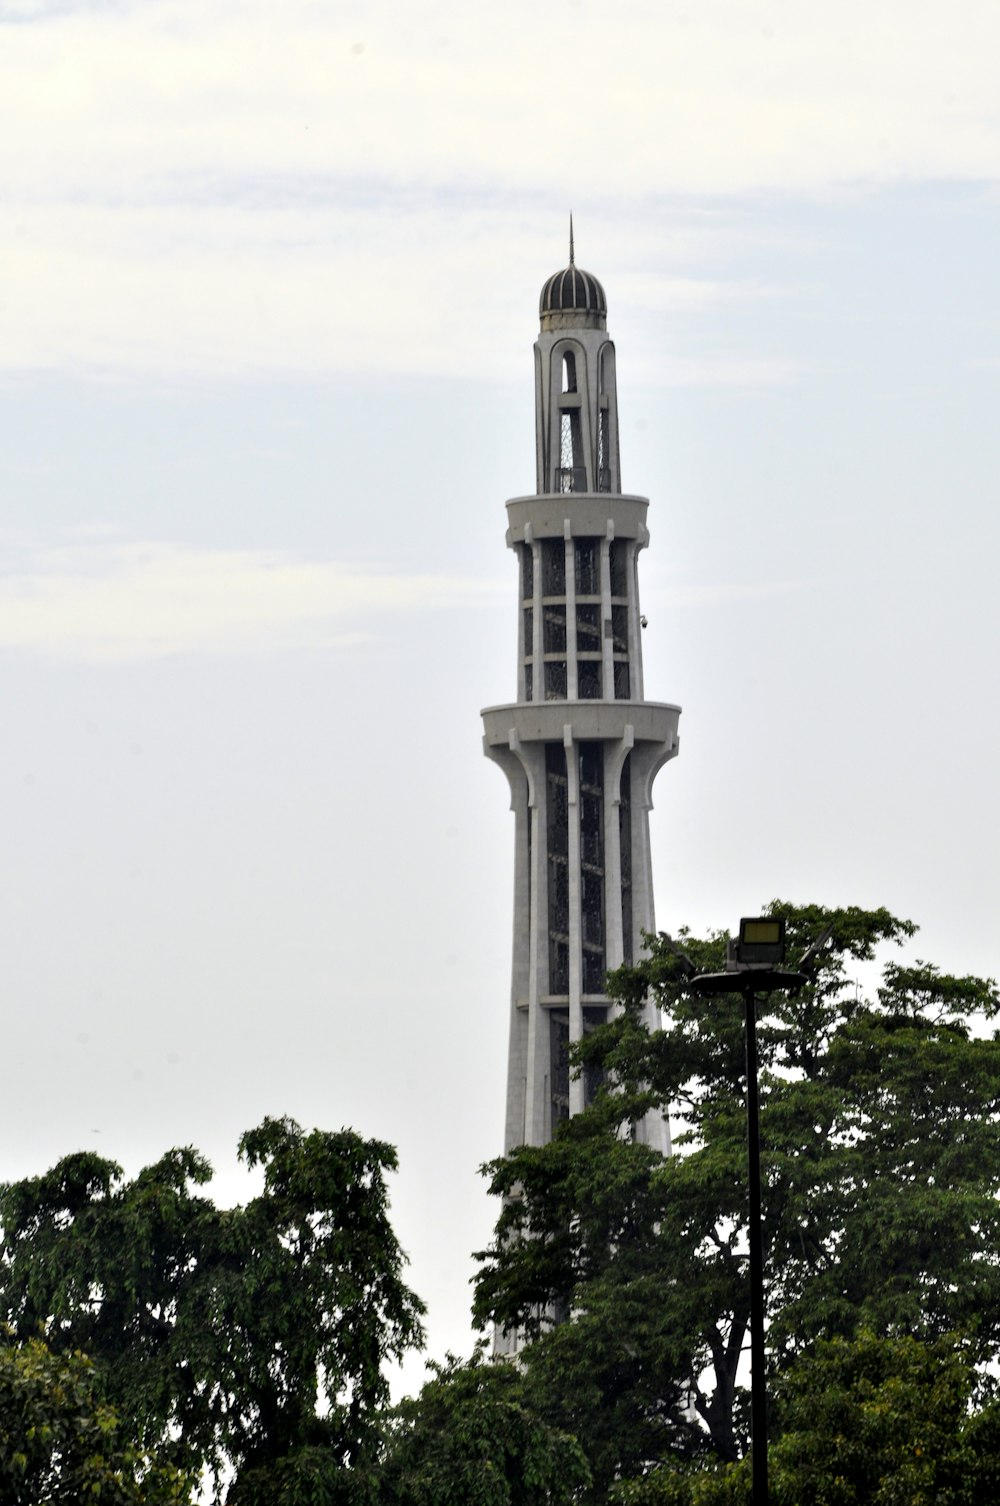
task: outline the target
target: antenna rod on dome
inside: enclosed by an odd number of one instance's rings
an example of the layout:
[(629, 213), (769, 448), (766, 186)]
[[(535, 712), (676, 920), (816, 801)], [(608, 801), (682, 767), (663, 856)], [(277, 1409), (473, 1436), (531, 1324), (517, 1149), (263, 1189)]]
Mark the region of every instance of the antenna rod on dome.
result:
[(570, 218), (569, 253), (569, 262), (570, 266), (575, 266), (574, 243), (573, 216), (571, 211)]

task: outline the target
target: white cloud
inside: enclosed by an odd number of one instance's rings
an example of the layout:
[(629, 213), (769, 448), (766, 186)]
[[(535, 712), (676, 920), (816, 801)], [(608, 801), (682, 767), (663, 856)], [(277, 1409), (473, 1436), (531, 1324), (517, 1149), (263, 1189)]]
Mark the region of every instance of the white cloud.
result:
[(764, 185), (803, 187), (846, 176), (992, 175), (998, 163), (995, 63), (1000, 17), (993, 0), (960, 0), (946, 8), (926, 0), (806, 0), (764, 8), (736, 0), (703, 0), (687, 13), (647, 0), (626, 0), (614, 10), (569, 0), (510, 0), (501, 13), (452, 1), (330, 5), (290, 0), (280, 7), (244, 0), (162, 0), (125, 11), (93, 11), (7, 32), (4, 69), (6, 106), (23, 125), (26, 154), (9, 154), (5, 172), (39, 188), (31, 168), (48, 144), (62, 149), (48, 164), (56, 182), (80, 188), (114, 170), (126, 189), (182, 166), (187, 173), (321, 174), (372, 181), (581, 189), (608, 175), (626, 191), (739, 192)]
[(505, 586), (453, 576), (412, 575), (297, 559), (283, 552), (196, 549), (174, 544), (113, 541), (97, 532), (91, 540), (43, 550), (20, 549), (21, 558), (0, 576), (0, 651), (32, 651), (74, 661), (118, 662), (196, 652), (236, 652), (261, 649), (346, 644), (371, 635), (366, 625), (371, 615), (474, 605)]
[[(111, 214), (94, 206), (36, 208), (8, 244), (3, 256), (6, 284), (21, 293), (0, 301), (0, 362), (16, 371), (42, 371), (78, 368), (254, 376), (267, 372), (369, 375), (390, 370), (412, 376), (480, 374), (489, 378), (521, 377), (539, 268), (557, 264), (550, 214), (512, 255), (509, 279), (502, 278), (494, 247), (503, 233), (501, 215), (470, 217), (443, 246), (437, 243), (438, 224), (427, 217), (354, 211), (352, 243), (342, 244), (341, 220), (333, 210), (291, 208), (252, 215), (225, 205), (193, 214), (174, 206), (121, 208)], [(778, 289), (712, 276), (662, 276), (640, 271), (622, 277), (612, 290), (619, 304), (657, 314), (698, 313), (778, 296)], [(773, 380), (771, 364), (738, 355), (673, 364), (669, 373), (659, 359), (647, 375), (654, 381), (709, 383), (730, 384), (735, 365), (742, 383), (757, 369), (766, 384)], [(715, 225), (688, 229), (687, 246), (708, 260), (724, 232)], [(492, 285), (489, 300), (482, 297), (485, 275)]]
[(774, 0), (766, 8), (722, 0), (681, 7), (627, 0), (610, 11), (581, 0), (511, 1), (499, 12), (450, 0), (350, 3), (164, 0), (129, 7), (16, 3), (3, 16), (33, 23), (2, 26), (0, 95), (6, 151), (0, 173), (10, 224), (1, 258), (0, 358), (8, 369), (101, 367), (203, 372), (320, 371), (475, 372), (493, 333), (482, 314), (507, 333), (538, 285), (538, 270), (557, 261), (552, 218), (570, 206), (602, 216), (601, 245), (628, 244), (628, 263), (648, 284), (649, 308), (711, 311), (762, 292), (729, 275), (733, 224), (649, 209), (678, 196), (703, 203), (762, 190), (809, 194), (847, 184), (1000, 176), (1000, 96), (994, 87), (1000, 12), (993, 0), (958, 0), (947, 8), (924, 0)]
[(646, 385), (679, 388), (710, 387), (767, 388), (787, 385), (795, 381), (802, 373), (802, 368), (790, 360), (742, 355), (738, 352), (721, 351), (701, 358), (665, 356), (659, 358), (655, 369), (642, 371)]
[(699, 609), (718, 606), (738, 601), (768, 600), (805, 589), (806, 582), (776, 581), (763, 581), (748, 584), (718, 583), (702, 587), (672, 588), (666, 600), (667, 610)]

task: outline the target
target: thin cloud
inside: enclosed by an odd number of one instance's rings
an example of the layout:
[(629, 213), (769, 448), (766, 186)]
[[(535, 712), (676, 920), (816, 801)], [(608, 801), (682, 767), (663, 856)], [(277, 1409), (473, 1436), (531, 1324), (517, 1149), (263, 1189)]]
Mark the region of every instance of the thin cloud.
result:
[[(21, 290), (0, 313), (2, 364), (10, 370), (137, 370), (252, 377), (264, 373), (466, 375), (483, 370), (483, 350), (497, 353), (486, 375), (519, 377), (524, 348), (509, 338), (537, 297), (538, 269), (557, 262), (561, 248), (552, 245), (552, 211), (539, 209), (511, 254), (511, 267), (501, 279), (495, 246), (506, 234), (503, 213), (468, 214), (448, 230), (450, 216), (384, 206), (382, 211), (314, 206), (249, 210), (222, 203), (194, 211), (175, 205), (104, 208), (94, 204), (36, 205), (5, 249), (7, 283)], [(650, 311), (702, 313), (777, 296), (777, 289), (725, 277), (651, 275), (645, 270), (618, 302), (641, 300)], [(686, 254), (720, 248), (721, 228), (691, 228)], [(648, 226), (629, 254), (653, 253), (656, 229)], [(496, 297), (482, 299), (483, 268), (493, 268)]]
[(763, 581), (743, 584), (721, 582), (703, 587), (671, 588), (665, 602), (667, 610), (699, 609), (724, 605), (731, 602), (758, 600), (767, 600), (797, 592), (806, 588), (806, 581)]
[[(508, 0), (501, 25), (486, 8), (288, 0), (280, 7), (226, 0), (68, 6), (52, 0), (0, 0), (8, 25), (0, 58), (0, 97), (19, 146), (0, 163), (0, 186), (7, 208), (0, 360), (7, 370), (157, 371), (216, 374), (379, 372), (470, 376), (481, 368), (484, 347), (499, 352), (489, 375), (514, 375), (504, 338), (537, 289), (539, 267), (554, 267), (552, 184), (566, 204), (602, 206), (604, 252), (628, 240), (623, 269), (647, 268), (648, 308), (718, 320), (734, 306), (781, 294), (733, 273), (738, 209), (764, 190), (787, 196), (835, 192), (840, 185), (989, 180), (1000, 174), (1000, 109), (992, 64), (1000, 44), (1000, 11), (993, 0), (965, 0), (958, 25), (953, 8), (922, 8), (918, 26), (905, 0), (784, 8), (768, 21), (739, 0), (709, 0), (675, 15), (648, 0), (627, 0), (610, 15), (580, 6), (568, 41), (563, 7)], [(575, 112), (567, 130), (567, 92), (552, 86), (551, 57), (564, 57), (574, 99), (600, 99), (601, 109)], [(723, 204), (730, 215), (695, 227), (695, 208)], [(680, 247), (671, 199), (692, 207)], [(579, 242), (582, 263), (603, 270)]]
[(736, 352), (725, 352), (702, 357), (662, 357), (654, 362), (641, 360), (635, 364), (646, 385), (680, 388), (707, 387), (767, 388), (792, 384), (804, 374), (805, 367), (789, 359), (746, 356)]
[(48, 22), (81, 14), (102, 13), (120, 14), (127, 8), (125, 0), (0, 0), (0, 25), (20, 25)]
[[(278, 9), (229, 1), (163, 0), (157, 5), (86, 12), (57, 24), (76, 44), (63, 51), (39, 35), (45, 26), (25, 27), (4, 69), (4, 95), (22, 118), (24, 150), (4, 170), (33, 180), (31, 159), (65, 127), (75, 130), (49, 164), (50, 176), (76, 182), (114, 166), (116, 181), (145, 182), (171, 164), (227, 172), (323, 171), (413, 183), (439, 178), (574, 189), (605, 179), (642, 198), (663, 187), (727, 194), (873, 177), (887, 181), (927, 174), (990, 177), (996, 165), (997, 106), (993, 62), (1000, 37), (1000, 18), (993, 0), (962, 0), (960, 25), (953, 10), (922, 7), (919, 27), (906, 0), (843, 0), (838, 7), (796, 6), (769, 22), (739, 0), (704, 0), (689, 18), (632, 0), (609, 16), (581, 8), (568, 44), (563, 7), (508, 0), (501, 27), (491, 12), (472, 7), (318, 6), (289, 0)], [(563, 57), (575, 97), (601, 99), (601, 110), (577, 112), (566, 130), (566, 91), (552, 88), (551, 57)]]
[(36, 552), (0, 575), (0, 651), (36, 653), (65, 660), (96, 662), (126, 662), (177, 654), (343, 645), (371, 635), (372, 616), (473, 606), (504, 590), (502, 584), (454, 576), (412, 574), (364, 569), (338, 562), (302, 560), (278, 551), (208, 550), (158, 542), (112, 542), (99, 540)]

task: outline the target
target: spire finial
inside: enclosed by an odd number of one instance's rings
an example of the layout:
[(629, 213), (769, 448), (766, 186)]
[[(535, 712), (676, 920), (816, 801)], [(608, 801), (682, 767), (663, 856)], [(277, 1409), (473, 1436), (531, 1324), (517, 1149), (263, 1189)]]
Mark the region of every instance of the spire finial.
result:
[(575, 265), (574, 240), (573, 221), (573, 216), (571, 211), (570, 216), (569, 247), (569, 264), (571, 267)]

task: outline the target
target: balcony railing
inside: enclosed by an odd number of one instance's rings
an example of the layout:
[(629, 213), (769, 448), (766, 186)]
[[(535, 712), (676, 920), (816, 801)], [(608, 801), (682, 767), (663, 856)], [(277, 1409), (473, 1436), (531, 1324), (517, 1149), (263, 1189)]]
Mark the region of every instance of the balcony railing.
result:
[[(586, 467), (573, 467), (571, 468), (557, 468), (555, 472), (555, 490), (560, 493), (584, 492), (588, 490)], [(597, 491), (609, 493), (612, 491), (612, 474), (610, 468), (600, 468), (597, 473)]]
[(557, 468), (555, 472), (555, 491), (562, 493), (583, 492), (587, 490), (586, 467), (573, 467), (571, 468)]

